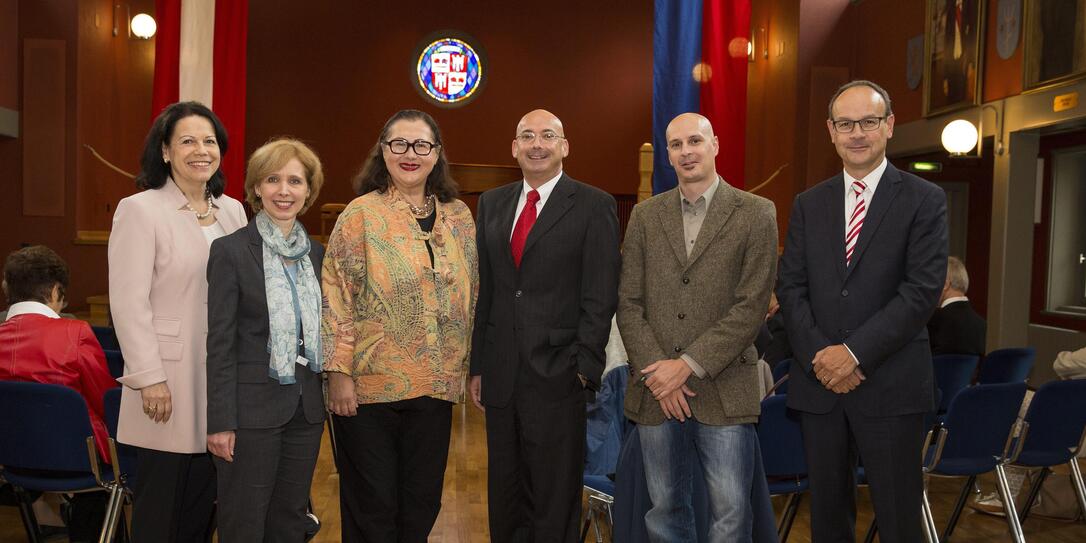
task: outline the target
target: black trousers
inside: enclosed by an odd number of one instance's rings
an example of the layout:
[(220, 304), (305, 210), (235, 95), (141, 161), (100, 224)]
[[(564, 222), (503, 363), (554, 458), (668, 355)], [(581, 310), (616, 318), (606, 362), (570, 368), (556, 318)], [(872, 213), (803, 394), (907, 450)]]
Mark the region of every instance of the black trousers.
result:
[(923, 487), (921, 451), (925, 433), (923, 413), (888, 417), (872, 417), (844, 408), (839, 401), (837, 406), (827, 414), (802, 413), (801, 422), (810, 482), (812, 543), (854, 542), (856, 529), (855, 476), (858, 454), (863, 463), (878, 524), (880, 542), (888, 543), (912, 543), (923, 541), (921, 508)]
[(337, 441), (337, 466), (340, 477), (340, 497), (343, 543), (425, 543), (439, 513), (451, 430), (451, 402), (428, 397), (421, 397), (395, 402), (359, 405), (355, 417), (333, 416)]
[(193, 454), (174, 453), (150, 449), (137, 448), (138, 469), (133, 488), (132, 527), (132, 538), (134, 543), (203, 543), (211, 540), (216, 489), (216, 482), (214, 469), (209, 453)]
[(300, 398), (293, 418), (283, 426), (265, 429), (239, 429), (235, 431), (235, 448), (233, 462), (212, 456), (217, 470), (218, 494), (218, 542), (223, 543), (270, 542), (299, 543), (304, 540), (306, 530), (310, 525), (306, 512), (314, 470), (318, 456), (323, 423), (310, 423), (306, 420)]
[(578, 541), (585, 459), (586, 407), (585, 392), (572, 369), (566, 394), (555, 397), (553, 386), (543, 387), (527, 378), (519, 379), (511, 401), (503, 407), (486, 406), (486, 421), (488, 452), (488, 467), (489, 519), (491, 542), (569, 543)]

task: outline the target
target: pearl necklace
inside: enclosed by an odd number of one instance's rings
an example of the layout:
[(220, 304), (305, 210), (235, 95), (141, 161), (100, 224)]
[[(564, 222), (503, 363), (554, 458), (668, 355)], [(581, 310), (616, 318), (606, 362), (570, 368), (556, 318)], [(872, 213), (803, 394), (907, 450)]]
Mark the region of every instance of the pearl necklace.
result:
[(427, 196), (423, 206), (419, 207), (414, 205), (406, 200), (404, 200), (413, 214), (418, 217), (423, 218), (428, 217), (435, 209), (435, 194), (431, 194)]
[(207, 208), (206, 212), (202, 214), (198, 212), (190, 205), (188, 201), (185, 202), (184, 207), (188, 210), (194, 213), (197, 219), (201, 220), (205, 219), (210, 216), (213, 210), (212, 201), (212, 196), (209, 194), (206, 201), (207, 203)]

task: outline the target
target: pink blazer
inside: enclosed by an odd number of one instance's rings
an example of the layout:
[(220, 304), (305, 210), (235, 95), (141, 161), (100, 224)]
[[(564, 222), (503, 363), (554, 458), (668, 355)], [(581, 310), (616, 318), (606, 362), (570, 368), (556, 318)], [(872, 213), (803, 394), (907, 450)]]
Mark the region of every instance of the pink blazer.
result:
[[(120, 442), (151, 449), (179, 453), (201, 453), (206, 451), (206, 367), (207, 295), (206, 266), (210, 249), (194, 213), (184, 209), (185, 197), (172, 181), (168, 181), (162, 188), (144, 191), (121, 200), (116, 209), (108, 247), (110, 308), (125, 362), (124, 375), (118, 380), (123, 386), (118, 436)], [(139, 388), (166, 381), (170, 389), (173, 407), (172, 418), (166, 423), (155, 423), (144, 414)], [(215, 215), (228, 235), (248, 223), (241, 203), (225, 195), (213, 201), (219, 209)]]

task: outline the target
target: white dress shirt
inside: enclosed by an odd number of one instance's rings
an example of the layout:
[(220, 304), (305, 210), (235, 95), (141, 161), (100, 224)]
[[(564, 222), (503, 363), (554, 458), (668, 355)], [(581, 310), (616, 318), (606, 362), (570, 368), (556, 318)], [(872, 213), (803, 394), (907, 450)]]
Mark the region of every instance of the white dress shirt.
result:
[[(866, 188), (862, 193), (865, 203), (867, 209), (870, 210), (872, 200), (880, 180), (887, 168), (888, 162), (885, 156), (880, 165), (859, 181), (863, 182)], [(843, 173), (844, 179), (845, 198), (844, 207), (844, 233), (842, 238), (842, 242), (848, 234), (849, 224), (851, 216), (857, 201), (857, 197), (852, 187), (853, 182), (858, 181), (846, 171)]]
[(940, 308), (944, 308), (953, 303), (961, 301), (968, 301), (968, 298), (965, 296), (959, 296), (957, 297), (951, 297), (946, 299), (940, 306)]
[[(539, 194), (539, 201), (535, 204), (537, 217), (538, 218), (551, 193), (564, 172), (560, 171), (557, 175), (537, 188), (533, 189), (527, 182), (522, 180), (522, 190), (519, 197), (513, 221), (514, 230), (527, 200), (527, 195), (531, 190), (536, 190)], [(512, 229), (510, 235), (510, 241), (512, 237)]]

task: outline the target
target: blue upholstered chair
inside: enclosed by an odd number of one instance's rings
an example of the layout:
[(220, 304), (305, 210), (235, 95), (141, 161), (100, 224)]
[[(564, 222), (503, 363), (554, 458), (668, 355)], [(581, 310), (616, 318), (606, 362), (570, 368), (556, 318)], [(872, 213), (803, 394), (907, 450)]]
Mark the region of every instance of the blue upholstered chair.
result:
[(30, 541), (36, 543), (41, 539), (40, 529), (25, 491), (57, 492), (74, 493), (101, 489), (110, 475), (102, 470), (97, 455), (90, 419), (85, 401), (76, 390), (60, 385), (21, 382), (1, 381), (0, 387), (0, 475), (15, 488), (19, 500), (20, 513)]
[(1038, 389), (1031, 402), (1025, 418), (1026, 429), (1020, 438), (1021, 445), (1011, 463), (1016, 466), (1028, 468), (1040, 468), (1040, 475), (1034, 481), (1025, 504), (1019, 514), (1020, 521), (1024, 522), (1045, 481), (1052, 471), (1050, 467), (1067, 463), (1071, 469), (1071, 478), (1082, 514), (1086, 515), (1086, 487), (1076, 458), (1086, 434), (1086, 380), (1051, 381)]
[(980, 363), (977, 384), (1011, 383), (1023, 382), (1028, 378), (1036, 356), (1036, 350), (1032, 347), (998, 349), (988, 353)]
[(92, 329), (99, 343), (103, 350), (113, 350), (120, 351), (120, 346), (114, 328), (101, 326), (92, 326)]
[(933, 364), (935, 383), (938, 389), (942, 391), (942, 398), (938, 407), (938, 414), (945, 414), (951, 402), (957, 393), (969, 386), (977, 367), (980, 356), (972, 355), (945, 354), (933, 356)]
[[(945, 419), (934, 432), (934, 440), (930, 434), (924, 453), (925, 463), (923, 470), (927, 476), (968, 477), (943, 536), (944, 540), (949, 539), (978, 475), (994, 471), (1010, 529), (1016, 543), (1024, 541), (1014, 504), (1010, 498), (1004, 467), (1010, 455), (1009, 450), (1018, 412), (1025, 394), (1025, 382), (1002, 384), (978, 385), (962, 390), (950, 403)], [(933, 543), (938, 543), (938, 531), (935, 525), (925, 484), (923, 508), (926, 529)]]
[(808, 489), (807, 468), (805, 461), (801, 428), (797, 416), (786, 408), (787, 396), (772, 396), (762, 401), (762, 413), (757, 430), (770, 496), (788, 496), (785, 507), (777, 524), (778, 537), (782, 543), (787, 539), (802, 498), (802, 493)]

